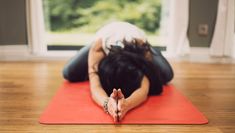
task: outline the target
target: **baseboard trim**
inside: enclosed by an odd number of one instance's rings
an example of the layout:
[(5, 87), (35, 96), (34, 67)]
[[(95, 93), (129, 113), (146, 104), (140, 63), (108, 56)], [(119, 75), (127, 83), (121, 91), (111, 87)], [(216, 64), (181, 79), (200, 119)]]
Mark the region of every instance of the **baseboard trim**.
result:
[[(218, 56), (211, 56), (210, 53), (210, 48), (200, 47), (191, 47), (190, 50), (190, 54), (182, 56), (181, 56), (171, 59), (172, 60), (177, 62), (178, 61), (182, 62), (186, 61), (184, 62), (201, 63), (210, 63), (227, 64), (235, 64), (235, 59), (230, 57), (222, 56), (224, 57)], [(166, 56), (167, 58), (167, 55)]]
[(0, 46), (0, 60), (9, 60), (13, 59), (13, 58), (17, 60), (17, 59), (21, 60), (21, 59), (29, 57), (30, 53), (30, 49), (29, 49), (28, 45), (2, 45), (4, 46)]
[[(0, 61), (50, 61), (63, 60), (67, 60), (74, 56), (77, 52), (77, 50), (75, 51), (70, 51), (72, 50), (66, 51), (48, 51), (39, 55), (35, 55), (31, 54), (30, 49), (27, 45), (9, 45), (7, 46), (0, 46)], [(216, 57), (210, 56), (209, 52), (209, 48), (204, 48), (192, 47), (190, 50), (190, 54), (173, 58), (168, 56), (166, 51), (162, 51), (162, 54), (171, 61), (176, 62), (180, 61), (180, 62), (184, 61), (188, 62), (203, 63), (230, 63), (235, 64), (235, 59), (228, 57)]]

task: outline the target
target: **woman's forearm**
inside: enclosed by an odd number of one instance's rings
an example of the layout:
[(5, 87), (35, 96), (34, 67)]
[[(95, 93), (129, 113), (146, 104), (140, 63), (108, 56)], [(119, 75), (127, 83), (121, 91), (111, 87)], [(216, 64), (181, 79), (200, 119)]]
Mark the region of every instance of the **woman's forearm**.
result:
[(102, 48), (102, 43), (101, 39), (97, 39), (99, 40), (95, 41), (91, 48), (89, 52), (88, 59), (88, 71), (89, 75), (90, 85), (91, 94), (93, 99), (98, 105), (103, 106), (104, 101), (108, 98), (106, 97), (108, 97), (106, 93), (103, 89), (100, 83), (100, 81), (99, 77), (97, 73), (98, 69), (98, 65), (101, 59), (105, 56), (103, 51)]
[(128, 106), (128, 110), (130, 110), (144, 102), (147, 98), (149, 90), (149, 81), (147, 77), (145, 75), (142, 81), (141, 86), (141, 87), (131, 94), (132, 95), (127, 98), (126, 99), (127, 104)]
[(142, 94), (143, 93), (139, 90), (136, 90), (131, 96), (126, 99), (127, 104), (128, 106), (128, 110), (130, 110), (136, 107), (142, 103), (147, 99), (147, 96)]
[(104, 101), (108, 98), (108, 97), (106, 93), (103, 89), (101, 85), (100, 84), (98, 75), (95, 73), (93, 73), (89, 75), (90, 81), (90, 87), (92, 98), (98, 105), (103, 106)]

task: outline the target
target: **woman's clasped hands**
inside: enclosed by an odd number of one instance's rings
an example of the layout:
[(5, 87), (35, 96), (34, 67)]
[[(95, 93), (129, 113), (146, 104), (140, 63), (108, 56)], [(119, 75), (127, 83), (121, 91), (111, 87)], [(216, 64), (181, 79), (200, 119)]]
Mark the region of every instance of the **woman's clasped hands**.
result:
[(127, 112), (129, 111), (128, 104), (128, 103), (123, 94), (121, 90), (122, 89), (113, 89), (113, 91), (109, 98), (108, 105), (107, 103), (108, 108), (108, 112), (113, 118), (115, 122), (118, 122), (122, 120)]

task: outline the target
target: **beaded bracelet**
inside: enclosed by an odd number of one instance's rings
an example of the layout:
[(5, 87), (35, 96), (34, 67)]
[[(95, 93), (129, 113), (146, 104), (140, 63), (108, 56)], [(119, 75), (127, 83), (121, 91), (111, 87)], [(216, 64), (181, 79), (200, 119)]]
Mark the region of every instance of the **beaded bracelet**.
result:
[(103, 108), (106, 113), (108, 114), (109, 113), (108, 110), (108, 106), (109, 98), (108, 98), (104, 101), (103, 106)]

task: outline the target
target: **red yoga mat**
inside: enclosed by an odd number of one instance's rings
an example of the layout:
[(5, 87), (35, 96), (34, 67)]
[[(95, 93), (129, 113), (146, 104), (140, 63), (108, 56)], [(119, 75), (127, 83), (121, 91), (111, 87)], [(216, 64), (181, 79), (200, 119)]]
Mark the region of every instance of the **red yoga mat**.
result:
[(46, 109), (41, 116), (39, 122), (43, 124), (205, 124), (209, 122), (204, 116), (197, 108), (193, 106), (191, 102), (178, 91), (171, 85), (165, 86), (162, 95), (158, 96), (150, 96), (146, 102), (132, 110), (128, 112), (122, 121), (118, 123), (114, 123), (112, 117), (106, 114), (103, 109), (93, 102), (89, 90), (89, 82), (75, 83), (70, 83), (65, 81)]

